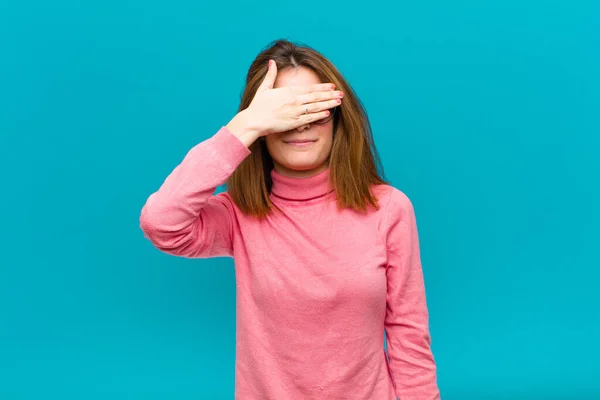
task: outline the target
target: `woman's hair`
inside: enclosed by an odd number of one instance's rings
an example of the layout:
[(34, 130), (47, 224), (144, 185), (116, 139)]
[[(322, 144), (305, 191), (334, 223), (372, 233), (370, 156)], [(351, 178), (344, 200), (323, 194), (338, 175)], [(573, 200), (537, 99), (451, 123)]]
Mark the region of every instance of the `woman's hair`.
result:
[[(360, 211), (366, 211), (368, 203), (379, 209), (378, 201), (370, 189), (371, 185), (387, 184), (378, 171), (383, 175), (383, 169), (374, 143), (369, 119), (361, 102), (353, 90), (333, 64), (317, 51), (306, 45), (300, 45), (281, 39), (273, 42), (254, 59), (246, 76), (246, 85), (242, 95), (239, 111), (246, 109), (250, 104), (258, 88), (266, 76), (269, 59), (275, 60), (278, 71), (290, 68), (306, 67), (315, 72), (323, 83), (335, 83), (336, 89), (344, 92), (344, 99), (334, 115), (333, 142), (329, 159), (330, 177), (337, 199), (338, 208), (350, 208)], [(273, 167), (273, 160), (268, 152), (265, 141), (257, 140), (250, 147), (251, 154), (239, 165), (227, 181), (227, 191), (235, 203), (243, 213), (261, 218), (271, 213), (273, 205), (269, 196), (272, 186), (271, 171)]]

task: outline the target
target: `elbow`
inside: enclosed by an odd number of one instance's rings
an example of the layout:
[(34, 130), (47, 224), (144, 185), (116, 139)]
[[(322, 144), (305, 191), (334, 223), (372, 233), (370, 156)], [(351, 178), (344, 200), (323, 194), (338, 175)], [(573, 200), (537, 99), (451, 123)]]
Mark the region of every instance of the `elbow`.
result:
[(145, 238), (147, 238), (158, 250), (165, 251), (175, 250), (173, 245), (177, 238), (182, 236), (180, 232), (174, 232), (159, 218), (158, 214), (150, 211), (147, 206), (144, 206), (139, 217), (139, 226)]
[(145, 237), (151, 240), (155, 235), (155, 234), (159, 229), (159, 225), (157, 219), (158, 218), (154, 218), (152, 213), (148, 209), (146, 204), (142, 209), (139, 218), (139, 226), (143, 233)]
[(157, 250), (175, 256), (188, 257), (192, 256), (191, 248), (195, 243), (197, 246), (196, 236), (196, 232), (193, 225), (186, 226), (185, 228), (176, 227), (161, 220), (155, 213), (151, 213), (147, 208), (143, 208), (139, 218), (139, 226), (144, 235)]

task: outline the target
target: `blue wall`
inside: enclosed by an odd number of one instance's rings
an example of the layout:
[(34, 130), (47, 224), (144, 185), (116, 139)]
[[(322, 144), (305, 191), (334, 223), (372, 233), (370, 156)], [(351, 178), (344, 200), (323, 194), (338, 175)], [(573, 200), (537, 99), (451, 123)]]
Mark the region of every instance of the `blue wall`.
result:
[(153, 248), (138, 227), (140, 207), (193, 145), (209, 137), (235, 114), (246, 71), (253, 57), (271, 40), (282, 37), (307, 43), (327, 55), (350, 81), (368, 110), (388, 179), (412, 199), (417, 213), (440, 387), (443, 399), (600, 398), (600, 300), (596, 291), (599, 283), (600, 69), (600, 7), (596, 1), (472, 1), (382, 2), (371, 8), (357, 2), (291, 3), (114, 1), (92, 2), (60, 0), (53, 2), (0, 2), (0, 165), (2, 172), (0, 259), (0, 399), (164, 399), (233, 398), (235, 343), (235, 276), (231, 259), (189, 260), (166, 256)]

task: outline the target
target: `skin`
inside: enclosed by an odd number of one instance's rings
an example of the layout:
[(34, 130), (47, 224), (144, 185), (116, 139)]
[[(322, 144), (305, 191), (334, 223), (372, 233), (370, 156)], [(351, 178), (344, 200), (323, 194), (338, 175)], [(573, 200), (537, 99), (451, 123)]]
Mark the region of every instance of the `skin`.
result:
[[(267, 73), (249, 106), (240, 112), (227, 124), (227, 128), (245, 145), (250, 148), (257, 139), (265, 140), (266, 147), (274, 162), (275, 171), (285, 176), (299, 178), (310, 177), (323, 171), (328, 168), (333, 139), (333, 120), (323, 123), (316, 123), (327, 118), (333, 108), (341, 104), (344, 93), (335, 89), (335, 84), (321, 82), (316, 74), (307, 67), (287, 68), (279, 72), (275, 63), (270, 59)], [(291, 142), (300, 140), (309, 141), (303, 145), (295, 145)]]
[[(308, 177), (318, 174), (327, 168), (333, 140), (333, 119), (325, 124), (307, 123), (290, 130), (265, 136), (266, 146), (274, 162), (274, 170), (284, 176), (300, 178)], [(317, 75), (311, 70), (305, 67), (300, 67), (296, 69), (289, 68), (278, 72), (273, 88), (278, 88), (288, 86), (295, 86), (310, 85), (322, 83)], [(287, 140), (310, 139), (316, 141), (306, 146), (299, 147), (286, 142)]]

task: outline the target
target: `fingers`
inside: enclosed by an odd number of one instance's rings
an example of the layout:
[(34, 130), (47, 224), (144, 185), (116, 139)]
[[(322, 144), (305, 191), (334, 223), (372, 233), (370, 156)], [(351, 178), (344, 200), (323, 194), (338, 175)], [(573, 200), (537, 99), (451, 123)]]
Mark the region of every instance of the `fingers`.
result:
[(277, 68), (276, 64), (273, 60), (269, 60), (267, 73), (263, 81), (257, 90), (257, 91), (261, 91), (269, 89), (272, 89), (277, 76)]
[(300, 116), (298, 121), (300, 125), (299, 126), (317, 121), (325, 118), (329, 116), (331, 111), (327, 110), (323, 110), (325, 111), (316, 112), (307, 114), (304, 114)]
[(335, 99), (331, 100), (305, 104), (298, 106), (298, 114), (306, 114), (306, 112), (311, 113), (318, 113), (327, 110), (331, 109), (341, 104), (341, 99)]
[(291, 88), (293, 92), (299, 95), (310, 93), (317, 92), (331, 91), (335, 89), (335, 84), (331, 83), (320, 83), (318, 84), (307, 85), (297, 86), (292, 86)]
[(327, 91), (319, 91), (303, 94), (297, 95), (297, 99), (300, 104), (314, 103), (314, 102), (331, 100), (343, 98), (344, 94), (340, 91), (331, 90)]

